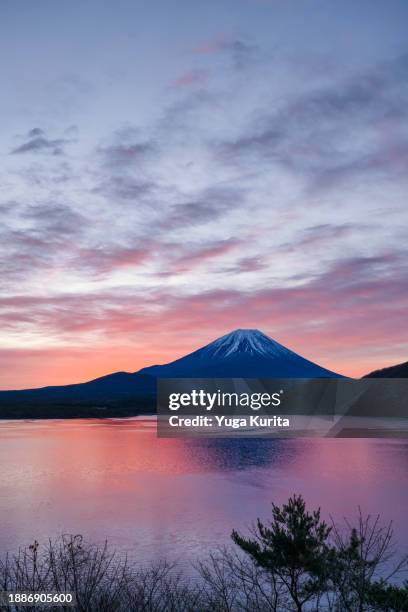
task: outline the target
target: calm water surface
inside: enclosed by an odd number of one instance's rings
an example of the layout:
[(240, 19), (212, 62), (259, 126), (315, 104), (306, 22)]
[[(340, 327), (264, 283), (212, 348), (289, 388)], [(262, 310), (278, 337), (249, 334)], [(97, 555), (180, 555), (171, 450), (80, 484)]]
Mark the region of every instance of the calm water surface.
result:
[(359, 504), (364, 512), (380, 513), (385, 521), (393, 518), (399, 546), (408, 548), (408, 530), (406, 516), (408, 505), (408, 441), (341, 439), (257, 440), (216, 439), (208, 440), (156, 439), (155, 421), (146, 419), (118, 420), (71, 420), (0, 422), (0, 552), (11, 551), (36, 539), (40, 542), (63, 533), (80, 533), (92, 541), (101, 542), (106, 538), (117, 548), (145, 561), (160, 558), (195, 558), (228, 541), (232, 527), (244, 529), (255, 517), (268, 517), (271, 501), (284, 502), (293, 492), (302, 493), (311, 506), (321, 505), (324, 515), (354, 518)]

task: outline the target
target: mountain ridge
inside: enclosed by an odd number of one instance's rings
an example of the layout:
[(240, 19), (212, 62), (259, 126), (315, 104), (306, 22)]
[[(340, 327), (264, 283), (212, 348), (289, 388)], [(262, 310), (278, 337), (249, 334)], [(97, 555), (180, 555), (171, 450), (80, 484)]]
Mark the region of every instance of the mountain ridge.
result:
[(139, 373), (165, 378), (194, 377), (240, 377), (244, 378), (257, 377), (296, 377), (301, 378), (330, 377), (337, 377), (341, 376), (302, 357), (256, 329), (237, 329), (190, 353), (167, 364), (151, 366), (141, 369)]
[(408, 378), (408, 361), (402, 363), (387, 367), (375, 370), (364, 376), (363, 378)]
[(135, 372), (115, 372), (83, 383), (18, 390), (0, 391), (0, 418), (63, 418), (86, 417), (116, 417), (155, 412), (156, 382), (157, 377), (190, 378), (306, 378), (341, 377), (341, 375), (320, 366), (304, 358), (255, 329), (239, 329), (228, 333), (200, 348), (167, 364), (149, 366)]

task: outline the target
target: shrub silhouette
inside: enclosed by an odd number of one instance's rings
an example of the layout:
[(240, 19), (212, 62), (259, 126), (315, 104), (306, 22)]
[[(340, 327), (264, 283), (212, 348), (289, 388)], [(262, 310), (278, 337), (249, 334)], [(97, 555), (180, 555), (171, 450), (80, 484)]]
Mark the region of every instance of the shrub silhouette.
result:
[(0, 591), (72, 592), (76, 599), (76, 607), (15, 607), (1, 608), (16, 612), (63, 610), (85, 612), (289, 612), (329, 610), (333, 612), (408, 612), (408, 584), (398, 584), (398, 576), (408, 570), (407, 556), (396, 561), (393, 545), (392, 525), (382, 526), (378, 518), (364, 517), (360, 511), (355, 526), (347, 522), (342, 526), (322, 520), (320, 509), (309, 512), (302, 497), (295, 495), (280, 507), (273, 504), (270, 522), (257, 521), (246, 537), (233, 530), (232, 539), (236, 546), (213, 551), (206, 560), (198, 561), (187, 577), (174, 564), (164, 561), (144, 567), (139, 567), (113, 551), (105, 544), (98, 546), (86, 543), (81, 536), (64, 536), (45, 545), (36, 542), (14, 555), (7, 554), (0, 564)]

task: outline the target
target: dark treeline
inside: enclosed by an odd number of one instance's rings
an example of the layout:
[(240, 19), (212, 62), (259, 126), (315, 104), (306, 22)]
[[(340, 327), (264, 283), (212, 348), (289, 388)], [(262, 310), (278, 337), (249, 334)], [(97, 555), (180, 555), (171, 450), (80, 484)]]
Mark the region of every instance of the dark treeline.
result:
[(40, 400), (36, 399), (32, 400), (28, 398), (10, 395), (5, 394), (0, 396), (0, 419), (64, 419), (87, 418), (122, 418), (156, 413), (155, 399), (149, 398), (125, 399), (106, 401), (105, 399), (100, 401), (94, 400), (78, 399), (62, 400), (45, 398)]
[[(81, 536), (64, 536), (41, 547), (37, 542), (13, 555), (6, 554), (0, 563), (0, 591), (72, 592), (76, 598), (75, 610), (82, 612), (203, 612), (313, 611), (354, 612), (376, 611), (399, 612), (408, 611), (408, 585), (403, 579), (408, 567), (408, 558), (396, 558), (391, 524), (383, 526), (378, 518), (364, 517), (360, 511), (355, 526), (346, 521), (342, 526), (322, 521), (319, 510), (308, 512), (302, 497), (294, 496), (281, 507), (272, 504), (272, 516), (266, 524), (258, 520), (245, 536), (233, 530), (232, 535), (233, 545), (213, 552), (207, 558), (196, 563), (193, 575), (185, 576), (175, 565), (164, 561), (142, 569), (136, 567), (110, 549), (107, 544), (98, 546), (85, 543)], [(3, 609), (16, 611), (73, 610), (73, 607), (20, 607), (16, 606)]]

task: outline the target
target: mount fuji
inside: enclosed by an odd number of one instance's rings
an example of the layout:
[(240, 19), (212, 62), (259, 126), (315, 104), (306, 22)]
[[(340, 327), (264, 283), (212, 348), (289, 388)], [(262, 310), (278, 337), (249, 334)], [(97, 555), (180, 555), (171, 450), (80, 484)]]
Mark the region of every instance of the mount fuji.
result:
[(257, 329), (238, 329), (219, 338), (207, 345), (187, 355), (168, 364), (151, 366), (140, 370), (139, 374), (147, 374), (156, 378), (232, 377), (253, 378), (257, 377), (306, 378), (339, 377), (339, 375), (316, 364), (300, 356), (267, 336)]
[(128, 416), (145, 412), (152, 412), (155, 408), (156, 378), (324, 378), (341, 376), (304, 358), (270, 338), (257, 329), (238, 329), (223, 336), (195, 351), (168, 364), (150, 366), (133, 373), (117, 372), (83, 383), (13, 391), (0, 391), (0, 418), (54, 418), (108, 416)]

